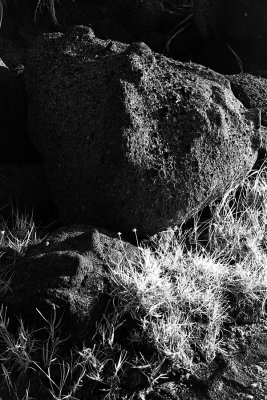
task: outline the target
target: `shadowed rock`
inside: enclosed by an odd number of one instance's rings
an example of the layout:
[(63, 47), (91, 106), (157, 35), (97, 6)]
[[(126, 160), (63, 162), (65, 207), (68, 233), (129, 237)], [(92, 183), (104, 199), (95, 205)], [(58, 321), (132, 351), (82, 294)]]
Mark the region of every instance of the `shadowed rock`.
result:
[(247, 108), (258, 108), (262, 111), (261, 116), (262, 124), (267, 127), (267, 79), (264, 77), (256, 76), (249, 74), (238, 74), (226, 77), (230, 80), (232, 90), (237, 99)]
[(199, 65), (181, 63), (152, 52), (144, 43), (128, 45), (97, 39), (89, 28), (77, 27), (68, 33), (47, 34), (36, 41), (29, 54), (26, 70), (26, 83), (29, 99), (29, 125), (31, 137), (43, 157), (47, 175), (61, 218), (66, 221), (87, 222), (126, 232), (136, 227), (140, 235), (151, 234), (182, 222), (215, 197), (222, 194), (233, 180), (244, 176), (254, 164), (260, 147), (259, 110), (248, 110), (233, 96), (228, 79)]
[(234, 94), (239, 101), (241, 101), (244, 106), (248, 108), (253, 108), (257, 107), (261, 111), (262, 139), (262, 147), (259, 159), (258, 165), (259, 167), (266, 158), (267, 144), (267, 85), (266, 72), (261, 72), (262, 76), (256, 76), (249, 74), (240, 74), (229, 76), (228, 77), (231, 83), (231, 87)]

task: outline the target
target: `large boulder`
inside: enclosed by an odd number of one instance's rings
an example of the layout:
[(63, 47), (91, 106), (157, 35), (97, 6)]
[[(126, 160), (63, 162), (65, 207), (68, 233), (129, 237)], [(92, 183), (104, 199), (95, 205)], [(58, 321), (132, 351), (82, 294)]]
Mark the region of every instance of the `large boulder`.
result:
[(29, 248), (25, 256), (17, 262), (14, 268), (8, 293), (1, 300), (7, 308), (12, 320), (21, 316), (26, 325), (38, 327), (44, 327), (44, 320), (38, 315), (37, 308), (46, 320), (52, 315), (54, 306), (58, 320), (62, 319), (62, 328), (66, 336), (70, 335), (76, 341), (88, 341), (95, 332), (96, 322), (100, 320), (107, 306), (109, 299), (106, 294), (106, 275), (111, 261), (118, 264), (124, 260), (126, 255), (128, 259), (136, 259), (136, 247), (124, 242), (116, 235), (106, 231), (101, 231), (89, 226), (78, 226), (64, 227), (46, 237), (44, 241)]
[(223, 193), (234, 179), (243, 177), (253, 166), (260, 147), (259, 110), (248, 110), (234, 97), (228, 79), (199, 65), (181, 63), (152, 52), (144, 43), (128, 45), (97, 39), (89, 28), (77, 27), (68, 33), (47, 34), (37, 40), (29, 53), (26, 69), (26, 83), (29, 100), (28, 121), (31, 137), (43, 157), (47, 175), (61, 218), (66, 221), (87, 222), (125, 232), (137, 227), (140, 235), (150, 234), (181, 223), (213, 198)]

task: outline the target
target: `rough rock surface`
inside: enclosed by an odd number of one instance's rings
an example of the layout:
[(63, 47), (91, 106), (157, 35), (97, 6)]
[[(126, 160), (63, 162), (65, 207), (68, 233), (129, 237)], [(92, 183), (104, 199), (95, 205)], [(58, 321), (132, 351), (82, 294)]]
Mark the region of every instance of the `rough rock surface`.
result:
[(31, 137), (43, 157), (47, 175), (62, 220), (89, 223), (125, 232), (137, 227), (140, 235), (150, 234), (180, 223), (206, 204), (209, 200), (222, 193), (233, 179), (244, 176), (254, 164), (260, 147), (259, 118), (258, 110), (247, 110), (232, 94), (229, 81), (222, 76), (198, 65), (181, 63), (153, 53), (144, 43), (128, 45), (97, 39), (89, 28), (77, 27), (66, 34), (47, 34), (36, 41), (29, 54), (26, 70), (26, 83), (29, 99), (29, 125)]
[(34, 162), (40, 159), (29, 138), (27, 130), (27, 99), (24, 84), (22, 78), (9, 70), (5, 66), (0, 59), (0, 94), (1, 92), (0, 101), (0, 162)]
[(9, 218), (13, 210), (24, 214), (33, 215), (35, 221), (42, 223), (52, 221), (56, 218), (56, 212), (55, 207), (50, 190), (48, 186), (43, 168), (41, 165), (35, 163), (27, 164), (15, 164), (8, 163), (0, 165), (0, 185), (1, 189), (0, 194), (0, 215), (4, 220)]
[[(9, 292), (4, 297), (3, 302), (7, 307), (11, 315), (22, 316), (25, 324), (38, 326), (38, 316), (36, 308), (48, 319), (52, 310), (52, 303), (56, 306), (57, 319), (62, 318), (62, 328), (66, 337), (69, 333), (75, 341), (85, 341), (90, 339), (94, 331), (96, 321), (100, 319), (107, 305), (107, 299), (105, 293), (105, 275), (110, 258), (114, 261), (119, 261), (125, 256), (126, 252), (128, 257), (134, 256), (135, 247), (119, 239), (117, 235), (104, 231), (99, 231), (90, 226), (72, 226), (70, 227), (62, 228), (49, 236), (41, 243), (29, 248), (25, 256), (15, 265)], [(44, 322), (40, 316), (39, 321), (40, 327), (44, 326)]]
[(261, 120), (263, 125), (267, 126), (267, 79), (263, 77), (251, 75), (252, 74), (236, 74), (238, 75), (227, 76), (231, 83), (231, 87), (234, 94), (243, 104), (247, 108), (254, 108), (256, 107), (262, 110)]
[(253, 108), (257, 107), (261, 110), (262, 140), (262, 150), (258, 160), (257, 167), (261, 165), (264, 161), (266, 157), (267, 147), (267, 85), (266, 72), (261, 72), (262, 76), (256, 76), (249, 74), (240, 74), (229, 76), (227, 77), (230, 81), (232, 90), (237, 99), (247, 108)]

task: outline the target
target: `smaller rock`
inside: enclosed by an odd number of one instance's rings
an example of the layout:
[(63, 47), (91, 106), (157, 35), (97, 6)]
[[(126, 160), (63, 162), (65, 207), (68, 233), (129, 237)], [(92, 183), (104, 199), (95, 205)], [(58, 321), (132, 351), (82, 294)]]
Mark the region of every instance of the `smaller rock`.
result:
[(227, 76), (231, 84), (231, 88), (236, 98), (247, 108), (259, 108), (262, 112), (262, 123), (263, 125), (267, 124), (267, 79), (262, 77), (255, 76), (250, 74), (238, 74), (236, 75)]
[(48, 319), (55, 306), (57, 317), (62, 319), (62, 331), (65, 336), (71, 336), (76, 343), (87, 342), (91, 339), (95, 332), (96, 322), (100, 320), (106, 309), (109, 299), (106, 294), (106, 277), (110, 259), (114, 262), (120, 262), (127, 255), (128, 260), (135, 256), (136, 252), (135, 247), (119, 239), (116, 235), (106, 231), (100, 231), (90, 226), (74, 226), (63, 228), (48, 236), (45, 241), (29, 249), (25, 256), (15, 266), (11, 282), (11, 291), (6, 294), (3, 301), (11, 316), (21, 316), (25, 324), (41, 328), (44, 324), (43, 318), (38, 317), (37, 309)]

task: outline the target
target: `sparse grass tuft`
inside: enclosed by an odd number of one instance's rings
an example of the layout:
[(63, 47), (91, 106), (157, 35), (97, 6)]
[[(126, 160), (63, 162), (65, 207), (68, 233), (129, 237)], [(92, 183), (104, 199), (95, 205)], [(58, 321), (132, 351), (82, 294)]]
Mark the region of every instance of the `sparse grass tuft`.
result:
[(7, 221), (3, 220), (0, 223), (0, 299), (10, 290), (12, 278), (13, 268), (18, 258), (23, 256), (29, 246), (39, 243), (43, 238), (39, 237), (35, 224), (32, 217), (28, 215), (17, 213), (13, 208), (10, 217)]
[(8, 251), (18, 256), (22, 256), (29, 246), (39, 243), (42, 239), (38, 237), (37, 229), (32, 216), (25, 214), (20, 213), (12, 208), (12, 212), (8, 221), (4, 221), (0, 222), (0, 248), (2, 252)]

